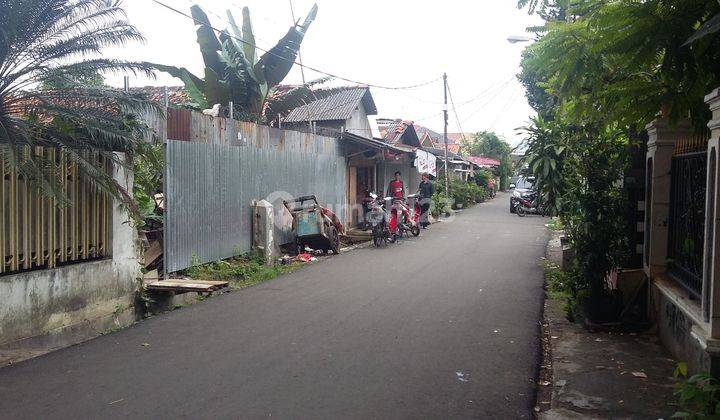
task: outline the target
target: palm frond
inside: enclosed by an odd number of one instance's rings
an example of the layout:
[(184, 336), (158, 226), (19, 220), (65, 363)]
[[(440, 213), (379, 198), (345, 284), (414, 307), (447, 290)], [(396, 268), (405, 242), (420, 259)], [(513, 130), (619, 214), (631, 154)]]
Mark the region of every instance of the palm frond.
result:
[[(131, 199), (106, 168), (98, 166), (100, 156), (118, 167), (128, 165), (118, 157), (117, 152), (133, 153), (149, 134), (151, 130), (136, 117), (163, 113), (162, 109), (138, 96), (103, 87), (84, 86), (75, 76), (79, 74), (96, 74), (119, 72), (153, 76), (153, 67), (147, 64), (103, 58), (103, 48), (141, 41), (143, 37), (127, 20), (124, 10), (114, 0), (0, 0), (0, 152), (2, 164), (17, 171), (44, 194), (64, 199), (58, 184), (56, 164), (32, 152), (36, 145), (57, 148), (72, 161), (89, 181), (132, 207)], [(63, 81), (62, 88), (37, 88), (59, 80)]]

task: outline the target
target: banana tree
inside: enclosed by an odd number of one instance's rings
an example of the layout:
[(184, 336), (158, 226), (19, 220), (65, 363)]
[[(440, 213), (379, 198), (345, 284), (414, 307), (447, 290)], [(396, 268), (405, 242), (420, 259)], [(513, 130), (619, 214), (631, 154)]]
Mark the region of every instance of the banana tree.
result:
[(275, 89), (289, 72), (298, 54), (299, 48), (307, 30), (317, 15), (317, 5), (313, 6), (302, 24), (296, 23), (277, 44), (260, 57), (257, 53), (249, 9), (245, 6), (242, 10), (242, 26), (238, 27), (231, 12), (227, 11), (230, 28), (219, 33), (212, 27), (206, 14), (199, 6), (195, 5), (191, 7), (191, 13), (197, 25), (197, 39), (205, 66), (203, 79), (193, 74), (185, 68), (155, 64), (154, 67), (182, 80), (194, 106), (203, 109), (208, 108), (216, 104), (226, 104), (232, 101), (235, 113), (239, 118), (266, 122), (264, 110), (268, 109), (266, 102), (275, 93)]

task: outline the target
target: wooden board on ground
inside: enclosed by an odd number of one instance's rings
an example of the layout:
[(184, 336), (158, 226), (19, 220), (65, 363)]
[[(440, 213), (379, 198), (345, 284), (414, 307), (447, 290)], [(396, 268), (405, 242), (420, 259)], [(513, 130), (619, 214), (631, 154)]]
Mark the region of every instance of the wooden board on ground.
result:
[(211, 281), (195, 280), (174, 279), (170, 280), (165, 280), (150, 282), (146, 284), (148, 290), (163, 291), (186, 292), (211, 292), (222, 288), (228, 286), (229, 282), (225, 281)]
[(355, 242), (360, 242), (367, 241), (372, 239), (372, 232), (368, 231), (364, 231), (356, 228), (350, 228), (346, 234), (341, 236), (341, 238), (347, 240)]

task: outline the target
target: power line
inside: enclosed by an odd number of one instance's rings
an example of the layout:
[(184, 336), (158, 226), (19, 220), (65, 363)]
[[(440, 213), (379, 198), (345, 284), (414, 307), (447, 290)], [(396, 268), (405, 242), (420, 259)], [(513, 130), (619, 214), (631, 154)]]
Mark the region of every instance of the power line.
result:
[(490, 129), (493, 130), (498, 122), (502, 119), (503, 115), (512, 105), (517, 95), (517, 92), (512, 92), (509, 99), (506, 103), (501, 109), (497, 116), (494, 120), (492, 124), (490, 125)]
[(459, 130), (463, 141), (466, 141), (464, 130), (462, 129), (460, 120), (457, 113), (452, 94), (449, 84), (446, 81), (447, 85), (448, 93), (451, 105), (457, 124)]
[[(469, 99), (459, 103), (457, 106), (460, 107), (473, 102), (482, 98), (486, 94), (494, 88), (498, 86), (497, 84), (492, 84), (492, 85), (485, 89), (481, 92), (475, 96)], [(506, 80), (500, 85), (503, 86), (507, 84), (515, 78), (515, 76), (512, 76)]]
[[(229, 37), (263, 52), (285, 61), (290, 62), (303, 68), (332, 77), (336, 79), (379, 89), (394, 90), (399, 90), (412, 89), (428, 85), (436, 82), (442, 78), (440, 77), (421, 83), (405, 86), (386, 86), (363, 82), (344, 77), (309, 66), (287, 58), (263, 48), (261, 48), (254, 44), (248, 42), (231, 34), (227, 34)], [(216, 28), (203, 22), (198, 21), (190, 15), (179, 10), (169, 5), (158, 0), (151, 0), (155, 3), (187, 18), (192, 20), (197, 24), (205, 24), (214, 31), (221, 34), (223, 31)]]
[(484, 100), (481, 105), (465, 117), (464, 121), (466, 121), (479, 112), (485, 109), (485, 107), (502, 93), (505, 86), (510, 83), (511, 79), (510, 79), (503, 84), (497, 87), (492, 96), (489, 97)]

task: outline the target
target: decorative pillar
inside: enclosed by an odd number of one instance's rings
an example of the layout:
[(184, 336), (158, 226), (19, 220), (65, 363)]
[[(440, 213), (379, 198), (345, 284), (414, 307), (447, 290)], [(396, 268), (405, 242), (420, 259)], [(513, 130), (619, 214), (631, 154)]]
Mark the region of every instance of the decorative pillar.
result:
[(705, 233), (703, 278), (705, 286), (705, 290), (709, 292), (710, 338), (715, 339), (720, 339), (720, 250), (717, 244), (720, 233), (720, 208), (718, 202), (718, 193), (720, 189), (718, 174), (718, 153), (720, 149), (720, 88), (717, 88), (705, 97), (705, 101), (712, 112), (712, 120), (707, 124), (711, 131), (711, 136), (708, 142), (706, 203), (705, 220)]
[(646, 126), (649, 139), (646, 160), (647, 179), (645, 221), (645, 243), (643, 259), (643, 267), (649, 278), (666, 271), (668, 244), (668, 229), (672, 158), (676, 143), (680, 138), (688, 138), (692, 133), (692, 127), (689, 121), (682, 120), (670, 125), (667, 120), (658, 118)]

